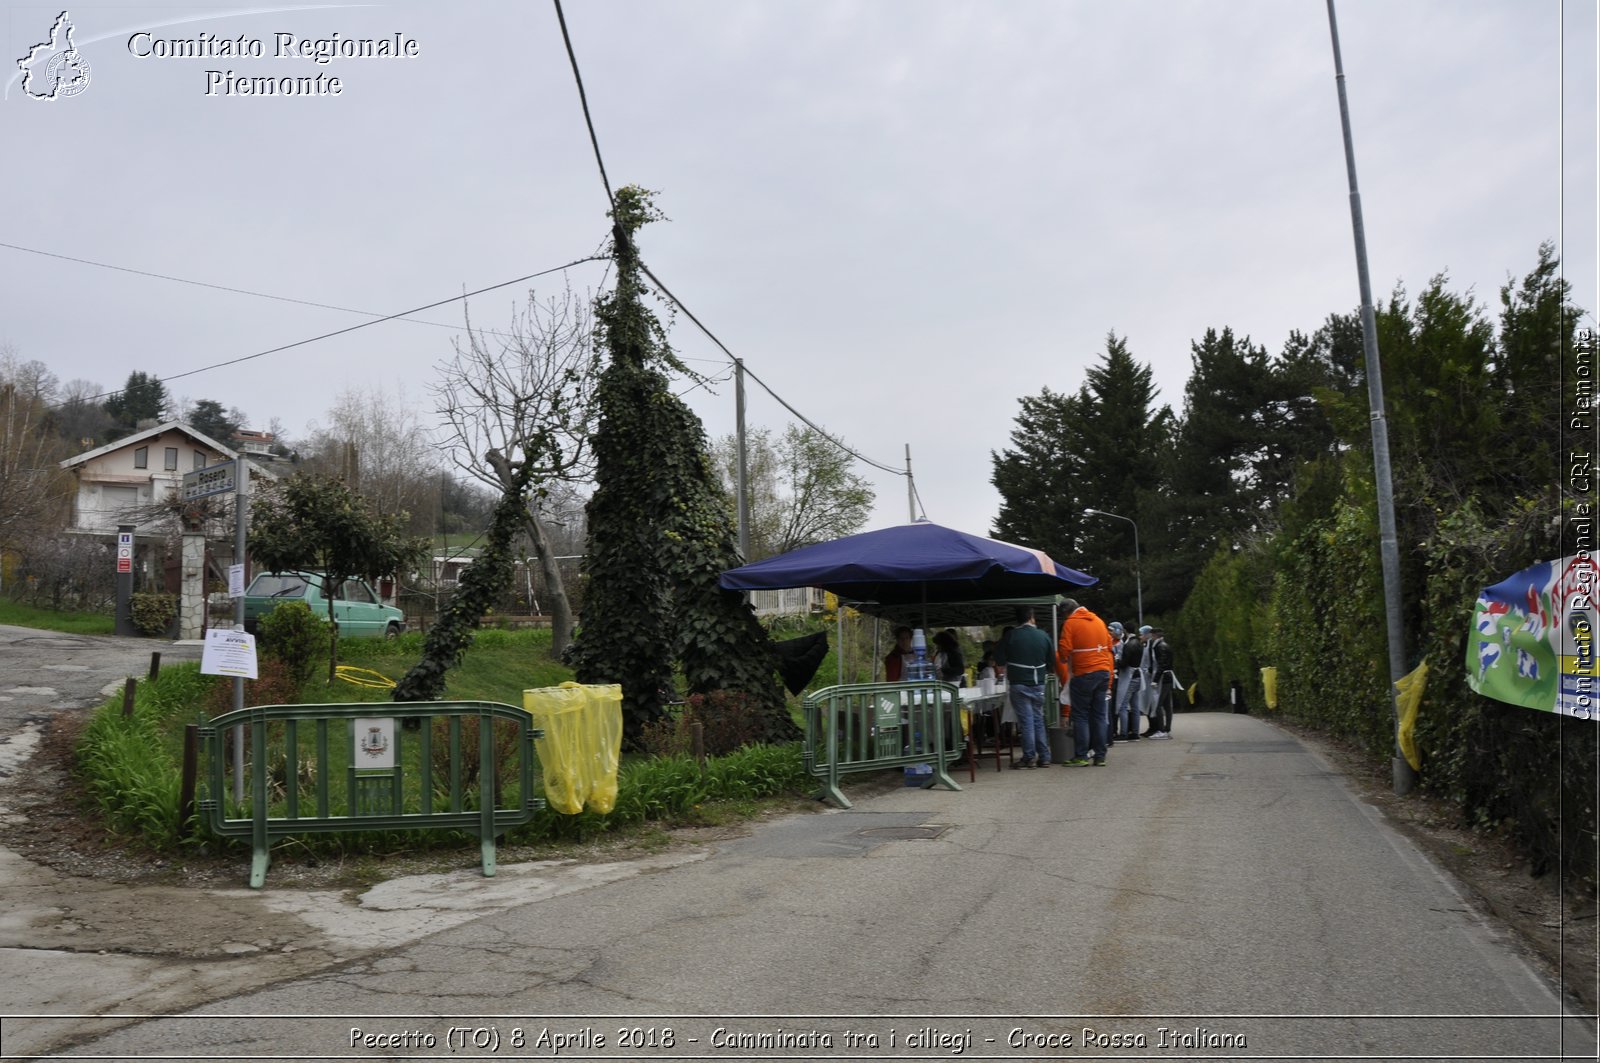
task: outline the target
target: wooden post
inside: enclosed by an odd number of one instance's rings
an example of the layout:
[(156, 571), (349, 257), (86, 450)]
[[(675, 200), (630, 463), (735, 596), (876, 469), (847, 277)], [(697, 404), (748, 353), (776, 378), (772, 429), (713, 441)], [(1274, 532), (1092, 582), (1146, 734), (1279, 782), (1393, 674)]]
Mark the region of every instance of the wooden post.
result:
[(148, 676), (149, 682), (154, 682), (158, 679), (161, 663), (161, 654), (158, 650), (151, 653), (151, 661)]
[(190, 820), (194, 814), (197, 771), (198, 724), (185, 725), (183, 756), (181, 772), (178, 835), (180, 839), (187, 836), (190, 830)]
[(137, 684), (137, 679), (131, 676), (126, 679), (124, 688), (122, 714), (125, 719), (132, 716), (134, 709), (135, 695)]
[(704, 744), (703, 725), (702, 721), (696, 720), (691, 723), (692, 747), (693, 755), (702, 774), (706, 769), (706, 757)]

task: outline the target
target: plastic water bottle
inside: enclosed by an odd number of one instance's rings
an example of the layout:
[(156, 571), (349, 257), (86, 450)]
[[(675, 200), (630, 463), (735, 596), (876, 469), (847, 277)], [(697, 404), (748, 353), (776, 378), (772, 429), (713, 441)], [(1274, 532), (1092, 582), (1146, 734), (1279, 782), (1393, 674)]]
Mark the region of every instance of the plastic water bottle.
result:
[(905, 678), (910, 681), (929, 680), (935, 679), (932, 662), (928, 659), (923, 629), (914, 629), (912, 642), (914, 659)]

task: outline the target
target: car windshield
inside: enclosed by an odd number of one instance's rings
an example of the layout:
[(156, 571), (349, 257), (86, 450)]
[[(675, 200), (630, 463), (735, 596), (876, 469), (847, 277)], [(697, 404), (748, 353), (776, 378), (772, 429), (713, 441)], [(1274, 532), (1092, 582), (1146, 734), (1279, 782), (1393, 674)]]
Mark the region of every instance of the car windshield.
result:
[(306, 587), (306, 580), (301, 575), (290, 574), (262, 574), (255, 578), (247, 592), (247, 596), (256, 597), (295, 597), (302, 596)]

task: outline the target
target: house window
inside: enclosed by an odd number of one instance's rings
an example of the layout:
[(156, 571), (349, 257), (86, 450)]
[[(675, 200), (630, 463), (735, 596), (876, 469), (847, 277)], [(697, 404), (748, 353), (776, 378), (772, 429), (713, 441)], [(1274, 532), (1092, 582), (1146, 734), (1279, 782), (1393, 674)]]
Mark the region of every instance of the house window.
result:
[(207, 461), (205, 453), (197, 450), (193, 452), (193, 469), (198, 470), (203, 469), (207, 466)]
[(125, 516), (138, 506), (138, 489), (133, 486), (115, 486), (107, 485), (101, 487), (102, 501), (102, 512), (114, 516)]
[(148, 468), (148, 447), (138, 447), (134, 453), (134, 467), (138, 469), (144, 469)]
[(165, 461), (164, 468), (169, 471), (175, 471), (178, 467), (178, 448), (174, 447), (165, 448)]

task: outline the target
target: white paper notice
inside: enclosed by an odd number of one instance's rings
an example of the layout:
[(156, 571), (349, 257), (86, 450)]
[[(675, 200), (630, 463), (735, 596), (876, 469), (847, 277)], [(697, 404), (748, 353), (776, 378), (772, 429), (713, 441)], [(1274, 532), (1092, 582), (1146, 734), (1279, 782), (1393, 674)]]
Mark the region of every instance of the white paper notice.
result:
[(207, 633), (201, 661), (201, 673), (241, 677), (253, 679), (257, 678), (257, 660), (254, 636), (245, 632), (228, 629), (209, 629)]
[(356, 769), (392, 769), (394, 765), (394, 718), (355, 718), (354, 723), (352, 761)]
[(243, 564), (233, 564), (228, 567), (228, 592), (230, 599), (242, 598), (245, 594), (244, 569)]

